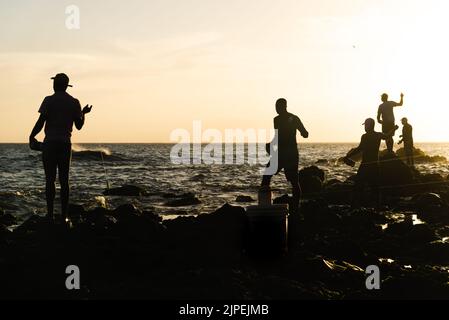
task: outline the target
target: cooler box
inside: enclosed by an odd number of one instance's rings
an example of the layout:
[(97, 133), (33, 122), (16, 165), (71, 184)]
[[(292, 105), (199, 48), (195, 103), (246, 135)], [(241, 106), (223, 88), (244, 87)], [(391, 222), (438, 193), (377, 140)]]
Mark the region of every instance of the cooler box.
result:
[(275, 204), (277, 205), (255, 206), (250, 206), (246, 208), (247, 222), (247, 242), (246, 249), (249, 254), (262, 255), (262, 256), (269, 255), (269, 256), (282, 254), (287, 251), (288, 209), (288, 205), (284, 204)]

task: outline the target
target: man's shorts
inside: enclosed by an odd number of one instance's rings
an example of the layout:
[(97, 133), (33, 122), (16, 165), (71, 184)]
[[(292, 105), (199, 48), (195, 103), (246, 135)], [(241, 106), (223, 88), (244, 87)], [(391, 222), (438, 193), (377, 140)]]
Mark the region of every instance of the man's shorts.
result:
[[(275, 154), (279, 156), (277, 160), (278, 162), (278, 166), (276, 174), (280, 172), (283, 169), (287, 180), (291, 182), (299, 181), (298, 169), (299, 161), (299, 156), (297, 150), (289, 150)], [(268, 166), (272, 163), (273, 159), (271, 159)], [(274, 156), (276, 155), (272, 155), (272, 157)]]
[(382, 127), (382, 133), (387, 134), (388, 134), (393, 131), (392, 137), (395, 133), (395, 123), (393, 122), (383, 122)]

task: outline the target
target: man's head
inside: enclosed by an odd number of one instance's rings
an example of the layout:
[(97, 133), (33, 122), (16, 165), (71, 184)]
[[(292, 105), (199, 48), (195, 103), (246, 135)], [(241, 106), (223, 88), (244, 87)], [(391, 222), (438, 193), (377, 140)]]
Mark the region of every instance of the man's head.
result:
[(282, 98), (281, 98), (276, 101), (276, 112), (279, 114), (285, 113), (287, 108), (287, 103), (286, 99)]
[(403, 125), (404, 125), (408, 124), (408, 119), (405, 117), (401, 119), (402, 126)]
[(367, 118), (364, 123), (365, 129), (365, 130), (367, 133), (370, 132), (374, 132), (375, 124), (375, 120), (371, 118)]
[(69, 78), (66, 74), (62, 73), (58, 73), (55, 77), (50, 78), (55, 81), (53, 81), (53, 87), (55, 92), (59, 92), (61, 91), (65, 92), (67, 88), (68, 87), (72, 87), (72, 85), (69, 85)]
[(381, 98), (382, 102), (387, 102), (388, 100), (388, 94), (384, 93), (381, 95)]

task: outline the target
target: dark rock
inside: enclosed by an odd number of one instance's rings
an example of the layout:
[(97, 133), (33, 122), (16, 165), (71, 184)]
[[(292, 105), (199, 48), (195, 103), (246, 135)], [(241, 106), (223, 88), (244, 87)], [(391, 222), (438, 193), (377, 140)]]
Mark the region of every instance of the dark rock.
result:
[(320, 193), (322, 189), (324, 180), (325, 180), (325, 175), (324, 171), (315, 166), (311, 166), (301, 169), (299, 172), (299, 181), (301, 189), (304, 194), (313, 194)]
[(318, 159), (315, 163), (315, 164), (320, 165), (328, 165), (329, 163), (330, 162), (326, 159)]
[(0, 245), (4, 243), (2, 242), (6, 242), (12, 233), (13, 232), (9, 231), (5, 225), (0, 224)]
[(284, 195), (283, 195), (274, 199), (273, 202), (273, 204), (286, 204), (291, 208), (293, 204), (293, 198), (290, 196), (286, 194)]
[(346, 182), (336, 182), (331, 184), (326, 187), (323, 193), (323, 197), (330, 203), (335, 204), (351, 204), (353, 198), (354, 182), (348, 179)]
[(17, 224), (17, 220), (13, 215), (9, 214), (6, 214), (2, 213), (4, 214), (0, 214), (0, 225), (3, 225), (8, 226), (15, 225)]
[(186, 192), (188, 193), (179, 194), (173, 193), (164, 193), (162, 196), (162, 197), (167, 199), (180, 198), (190, 198), (195, 197), (195, 194), (190, 192)]
[(373, 209), (363, 208), (359, 208), (355, 210), (350, 210), (346, 215), (342, 217), (342, 224), (346, 234), (350, 235), (354, 238), (378, 236), (381, 231), (381, 227), (377, 225), (387, 222), (386, 221), (385, 217)]
[(162, 222), (162, 217), (151, 211), (144, 211), (143, 210), (142, 215), (149, 219), (159, 222)]
[(311, 177), (318, 177), (322, 183), (323, 182), (325, 181), (325, 172), (321, 169), (316, 166), (311, 166), (304, 168), (299, 171), (299, 176), (300, 182), (302, 178)]
[(449, 208), (446, 202), (441, 198), (439, 194), (433, 193), (426, 193), (422, 194), (416, 195), (412, 198), (411, 202), (413, 206), (419, 209), (418, 216), (425, 221), (430, 221), (428, 222), (437, 221), (447, 221), (449, 218)]
[(407, 220), (403, 220), (405, 221), (393, 223), (388, 225), (387, 229), (384, 231), (388, 234), (398, 236), (403, 236), (410, 233), (413, 229), (414, 227), (412, 221)]
[(73, 218), (78, 218), (78, 217), (86, 215), (86, 211), (84, 207), (85, 206), (74, 204), (69, 204), (68, 211), (70, 217)]
[(332, 186), (336, 184), (342, 184), (343, 182), (337, 179), (330, 179), (325, 182), (324, 187), (327, 188)]
[[(415, 163), (432, 163), (443, 162), (447, 162), (446, 158), (442, 156), (430, 156), (428, 155), (423, 151), (418, 148), (414, 148), (414, 159)], [(404, 148), (399, 148), (401, 149), (396, 150), (396, 155), (402, 159), (404, 162), (406, 159), (406, 157)]]
[(188, 206), (201, 204), (201, 202), (197, 197), (192, 194), (185, 194), (187, 195), (181, 198), (168, 201), (165, 205), (171, 207), (173, 207)]
[(225, 204), (221, 208), (210, 214), (202, 214), (195, 218), (191, 217), (179, 217), (175, 219), (164, 221), (164, 224), (167, 228), (168, 234), (167, 241), (174, 244), (172, 250), (176, 250), (179, 259), (186, 259), (181, 263), (193, 264), (202, 263), (224, 265), (232, 264), (239, 260), (244, 246), (244, 231), (246, 227), (246, 215), (245, 210), (241, 207)]
[(421, 210), (431, 210), (443, 208), (447, 205), (446, 204), (439, 194), (435, 193), (425, 193), (423, 194), (415, 195), (412, 199), (412, 201), (416, 207), (420, 209)]
[(123, 196), (144, 196), (148, 194), (146, 190), (143, 187), (135, 185), (124, 185), (120, 187), (112, 188), (108, 189), (103, 192), (104, 195)]
[(303, 215), (306, 222), (312, 225), (316, 228), (330, 227), (334, 227), (338, 226), (341, 222), (340, 218), (330, 209), (327, 202), (323, 199), (315, 199), (302, 202), (300, 210)]
[(426, 224), (416, 224), (418, 225), (414, 225), (410, 232), (405, 236), (405, 240), (407, 243), (412, 245), (431, 242), (437, 240), (438, 238), (433, 230)]
[[(156, 218), (152, 213), (146, 212), (144, 213), (132, 204), (124, 204), (112, 211), (112, 215), (118, 220), (114, 227), (123, 238), (135, 241), (144, 242), (153, 241), (161, 237), (165, 229), (165, 228), (160, 222), (160, 217)], [(111, 226), (111, 222), (110, 220), (106, 222)]]
[(446, 182), (445, 178), (439, 174), (437, 173), (432, 173), (430, 174), (424, 174), (420, 176), (420, 181), (425, 183), (434, 182), (439, 183)]
[(253, 202), (255, 201), (251, 196), (239, 195), (237, 196), (235, 201), (241, 203), (249, 202)]
[[(412, 184), (414, 179), (413, 172), (409, 167), (394, 154), (386, 153), (380, 157), (380, 184), (382, 187), (391, 186), (398, 186)], [(398, 190), (396, 187), (394, 190)]]
[(308, 195), (315, 194), (319, 194), (322, 190), (323, 186), (322, 182), (319, 177), (315, 176), (308, 176), (310, 177), (305, 177), (301, 179), (300, 180), (301, 191), (305, 194), (310, 194)]
[(138, 216), (142, 214), (142, 212), (133, 204), (128, 203), (126, 204), (121, 205), (114, 210), (113, 209), (113, 213), (119, 220), (124, 219), (132, 215), (136, 215)]

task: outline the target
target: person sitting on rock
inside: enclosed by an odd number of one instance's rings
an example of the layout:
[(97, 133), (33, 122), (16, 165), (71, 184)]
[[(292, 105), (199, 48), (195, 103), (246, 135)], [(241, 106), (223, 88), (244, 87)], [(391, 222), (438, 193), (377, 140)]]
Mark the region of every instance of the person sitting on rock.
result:
[(379, 182), (379, 178), (380, 174), (379, 169), (379, 151), (381, 140), (386, 140), (391, 138), (398, 126), (395, 126), (386, 134), (375, 131), (375, 120), (371, 118), (367, 118), (364, 123), (366, 133), (362, 135), (360, 143), (356, 148), (350, 150), (344, 158), (345, 162), (351, 162), (350, 158), (360, 153), (362, 154), (362, 161), (357, 173), (355, 181), (355, 194), (353, 203), (353, 207), (359, 204), (360, 196), (363, 192), (366, 185), (367, 185), (373, 189), (376, 199), (377, 206), (380, 206)]
[(71, 157), (72, 153), (71, 148), (71, 138), (73, 123), (79, 131), (83, 127), (85, 120), (85, 115), (91, 111), (92, 107), (87, 105), (82, 109), (78, 100), (74, 98), (65, 91), (70, 86), (68, 75), (61, 73), (53, 77), (53, 84), (54, 94), (45, 98), (42, 103), (39, 110), (40, 115), (29, 137), (30, 147), (37, 144), (36, 135), (45, 127), (45, 137), (42, 149), (43, 152), (42, 157), (46, 180), (47, 219), (53, 220), (56, 172), (58, 171), (60, 186), (61, 214), (62, 222), (69, 223), (68, 214), (69, 192), (69, 176)]
[[(300, 199), (301, 195), (301, 191), (299, 183), (298, 168), (299, 159), (297, 142), (296, 137), (297, 129), (303, 138), (308, 138), (309, 134), (305, 128), (299, 117), (291, 113), (287, 112), (287, 100), (282, 98), (276, 101), (276, 111), (279, 115), (274, 118), (274, 128), (276, 131), (276, 135), (278, 147), (276, 154), (278, 162), (276, 174), (280, 172), (283, 168), (287, 180), (292, 184), (293, 197), (292, 204), (289, 212), (294, 213), (298, 212)], [(272, 175), (265, 172), (262, 180), (261, 189), (267, 189), (269, 188)], [(272, 158), (269, 162), (273, 162), (273, 153)], [(270, 163), (266, 166), (270, 168)]]
[(386, 143), (388, 152), (393, 153), (393, 146), (394, 142), (393, 138), (395, 130), (393, 130), (395, 124), (394, 107), (403, 106), (403, 99), (404, 95), (402, 92), (401, 95), (400, 102), (388, 101), (388, 94), (384, 93), (381, 97), (382, 103), (378, 108), (377, 119), (380, 124), (382, 124), (382, 132), (385, 134), (392, 132), (394, 133), (390, 137), (386, 139)]
[(401, 119), (402, 126), (403, 124), (402, 135), (400, 136), (401, 140), (397, 143), (399, 144), (404, 143), (404, 150), (406, 158), (407, 164), (412, 167), (414, 166), (414, 152), (413, 131), (413, 127), (408, 123), (408, 119), (404, 117), (404, 118)]

